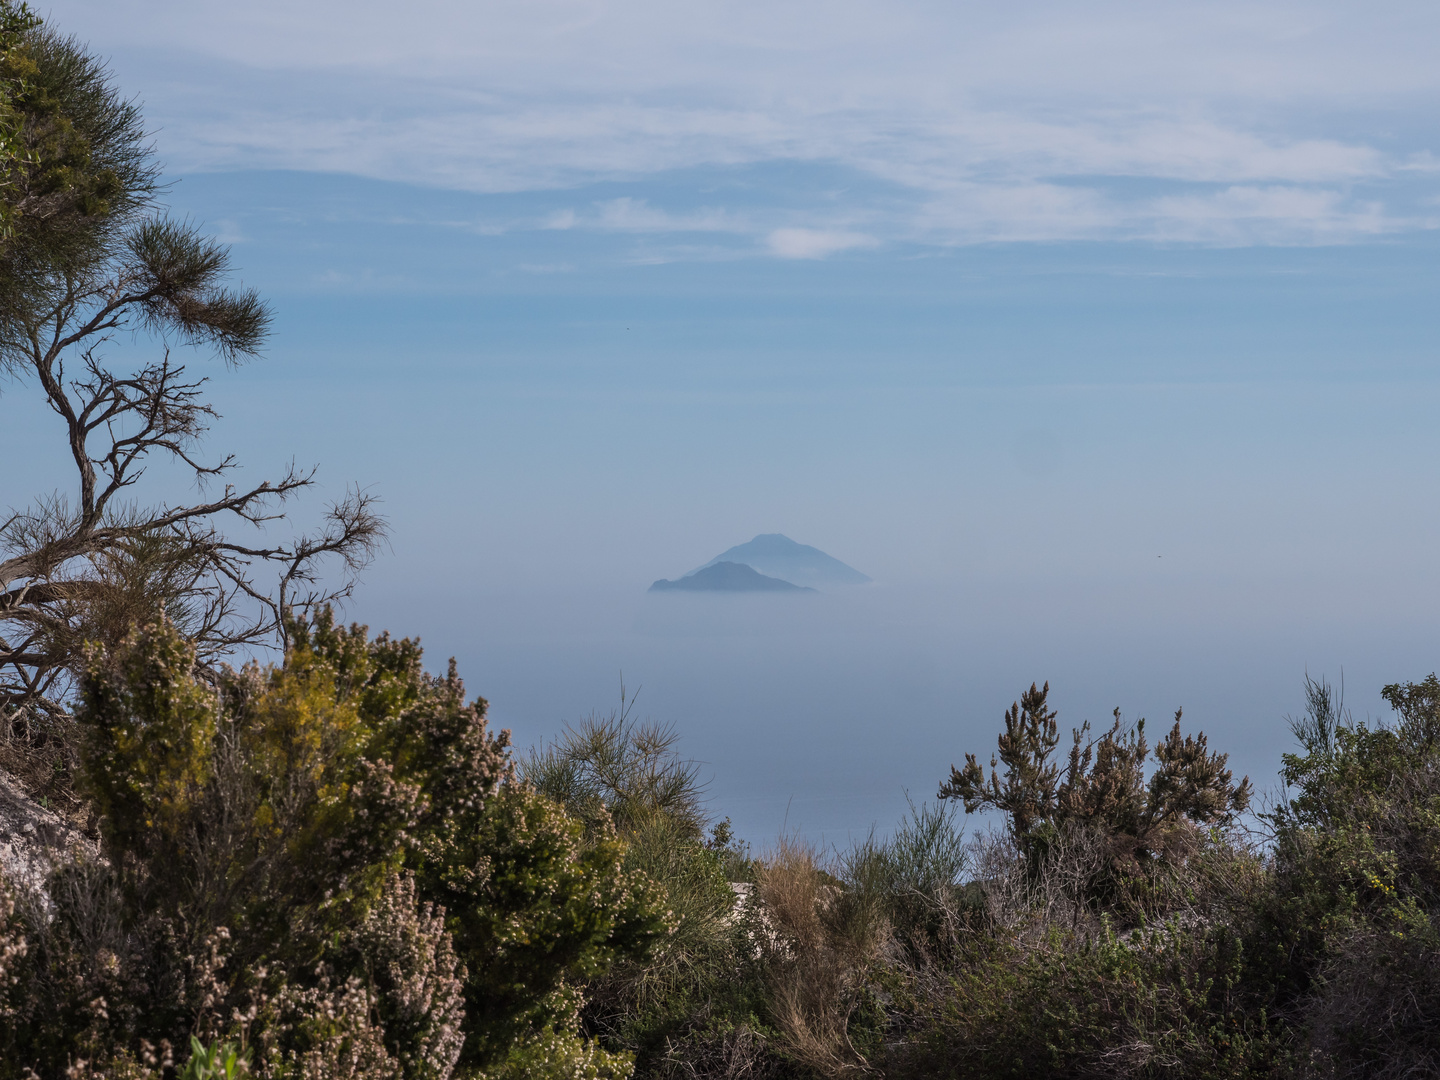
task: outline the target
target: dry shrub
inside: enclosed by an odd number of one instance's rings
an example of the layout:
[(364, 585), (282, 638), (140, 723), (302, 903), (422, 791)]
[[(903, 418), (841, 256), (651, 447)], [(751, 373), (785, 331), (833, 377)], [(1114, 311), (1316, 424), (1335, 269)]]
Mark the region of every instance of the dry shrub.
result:
[(762, 860), (757, 874), (758, 895), (780, 940), (770, 968), (771, 1011), (785, 1052), (824, 1077), (843, 1076), (869, 1070), (865, 1059), (852, 1044), (848, 1030), (867, 968), (876, 956), (880, 940), (877, 924), (850, 906), (836, 878), (824, 869), (815, 847), (794, 838), (783, 838), (769, 858)]
[(790, 1072), (775, 1055), (764, 1035), (748, 1025), (740, 1025), (717, 1031), (698, 1030), (686, 1034), (683, 1038), (667, 1040), (664, 1056), (656, 1066), (656, 1074), (676, 1080), (779, 1080)]
[(175, 937), (160, 921), (147, 919), (128, 927), (124, 902), (112, 869), (95, 859), (83, 858), (54, 870), (45, 883), (45, 892), (29, 887), (16, 891), (17, 913), (29, 944), (12, 1000), (15, 1007), (0, 1028), (0, 1047), (27, 1064), (64, 1059), (65, 1055), (106, 1060), (117, 1047), (116, 1032), (133, 1033), (141, 1013), (158, 999), (168, 1001), (186, 990), (175, 965), (155, 962)]
[(1396, 930), (1360, 926), (1344, 937), (1322, 967), (1315, 991), (1306, 999), (1304, 1013), (1312, 1056), (1312, 1071), (1317, 1077), (1389, 1080), (1440, 1075), (1440, 1035), (1434, 1019), (1440, 1015), (1440, 939), (1429, 919), (1417, 911)]
[(1124, 936), (1138, 928), (1174, 919), (1188, 927), (1229, 920), (1247, 906), (1264, 876), (1264, 856), (1247, 835), (1237, 829), (1201, 831), (1182, 823), (1175, 826), (1165, 855), (1138, 869), (1129, 865), (1129, 852), (1117, 854), (1109, 836), (1090, 825), (1070, 821), (1056, 828), (1026, 854), (1009, 830), (978, 833), (970, 843), (971, 863), (992, 931), (1008, 943), (1024, 947), (1046, 941), (1057, 931), (1080, 942), (1095, 941), (1109, 924)]
[(38, 710), (0, 706), (0, 770), (15, 780), (25, 793), (59, 816), (72, 828), (85, 828), (91, 819), (88, 806), (73, 788), (78, 766), (78, 728), (75, 719), (64, 715), (52, 716)]
[(1056, 928), (1089, 937), (1099, 930), (1100, 924), (1089, 901), (1091, 886), (1107, 862), (1106, 838), (1093, 829), (1069, 823), (1058, 830), (1040, 855), (1027, 858), (1010, 830), (977, 833), (971, 843), (971, 859), (985, 904), (985, 910), (994, 928), (1018, 942), (1043, 940)]

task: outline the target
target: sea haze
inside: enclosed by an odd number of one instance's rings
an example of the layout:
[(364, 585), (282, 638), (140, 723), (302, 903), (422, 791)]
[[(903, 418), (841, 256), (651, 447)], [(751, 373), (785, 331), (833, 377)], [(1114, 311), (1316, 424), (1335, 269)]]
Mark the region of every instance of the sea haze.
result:
[[(1435, 669), (1440, 532), (1440, 394), (1434, 343), (1440, 339), (1440, 260), (1432, 233), (1336, 248), (1197, 248), (1095, 243), (928, 248), (898, 243), (809, 261), (746, 256), (646, 261), (633, 235), (579, 230), (488, 233), (478, 225), (641, 194), (623, 184), (492, 198), (335, 176), (239, 172), (181, 177), (168, 196), (173, 209), (232, 241), (242, 278), (274, 302), (277, 328), (265, 358), (235, 371), (204, 365), (221, 414), (206, 446), (239, 455), (242, 482), (274, 474), (292, 459), (320, 464), (324, 496), (361, 483), (379, 495), (392, 523), (391, 547), (368, 572), (346, 615), (424, 641), (432, 671), (454, 654), (468, 683), (523, 747), (618, 699), (620, 679), (641, 691), (639, 713), (676, 725), (684, 751), (708, 763), (713, 809), (761, 845), (786, 828), (840, 842), (902, 812), (905, 792), (925, 797), (967, 750), (988, 758), (1004, 709), (1033, 680), (1050, 680), (1063, 724), (1106, 720), (1114, 707), (1162, 726), (1178, 707), (1263, 786), (1272, 782), (1305, 674), (1341, 676), (1358, 715), (1382, 713), (1379, 687)], [(873, 584), (796, 596), (647, 595), (651, 581), (676, 578), (757, 534), (780, 532), (873, 577)], [(7, 423), (0, 431), (0, 459), (27, 464), (0, 480), (0, 505), (18, 505), (65, 477), (56, 423), (27, 388), (6, 385)], [(701, 176), (673, 179), (706, 200)]]
[(1347, 699), (1359, 715), (1380, 713), (1379, 685), (1431, 669), (1426, 616), (1340, 625), (1326, 608), (1337, 599), (1303, 581), (1239, 584), (1197, 606), (1193, 567), (1172, 573), (1146, 568), (1132, 576), (1086, 582), (998, 580), (982, 575), (941, 585), (916, 582), (806, 595), (646, 594), (631, 587), (393, 596), (380, 584), (367, 589), (367, 615), (394, 627), (428, 609), (427, 641), (433, 654), (457, 653), (472, 688), (489, 697), (495, 723), (511, 728), (522, 747), (552, 735), (564, 722), (618, 705), (621, 681), (638, 696), (637, 714), (676, 725), (684, 751), (706, 763), (713, 813), (731, 817), (741, 835), (763, 846), (787, 830), (842, 845), (877, 822), (886, 829), (904, 812), (906, 793), (927, 798), (967, 750), (989, 759), (1005, 708), (1033, 680), (1049, 680), (1062, 724), (1106, 724), (1117, 705), (1128, 721), (1145, 715), (1152, 737), (1168, 728), (1176, 708), (1184, 706), (1187, 730), (1201, 729), (1264, 789), (1272, 788), (1279, 752), (1289, 745), (1284, 714), (1299, 711), (1303, 673), (1345, 675)]

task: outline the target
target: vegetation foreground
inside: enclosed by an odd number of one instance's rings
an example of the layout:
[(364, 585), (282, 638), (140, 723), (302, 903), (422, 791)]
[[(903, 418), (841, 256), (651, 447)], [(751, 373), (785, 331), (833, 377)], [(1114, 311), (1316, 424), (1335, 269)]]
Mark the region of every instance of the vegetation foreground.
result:
[(1002, 813), (1005, 827), (964, 838), (953, 802), (919, 805), (894, 833), (829, 856), (792, 840), (757, 858), (704, 818), (694, 766), (675, 754), (672, 734), (619, 712), (585, 721), (549, 747), (515, 758), (455, 674), (424, 675), (417, 643), (335, 625), (327, 611), (292, 627), (284, 664), (199, 675), (193, 646), (163, 621), (89, 652), (74, 729), (77, 783), (99, 846), (78, 845), (39, 879), (5, 881), (0, 912), (0, 1076), (645, 1077), (1418, 1076), (1440, 1065), (1440, 976), (1435, 921), (1440, 874), (1440, 681), (1386, 687), (1397, 720), (1373, 728), (1341, 716), (1327, 686), (1309, 683), (1309, 707), (1281, 772), (1290, 798), (1237, 828), (1250, 788), (1178, 720), (1151, 751), (1142, 722), (1092, 738), (1082, 726), (1062, 763), (1057, 717), (1035, 686), (1010, 711), (988, 776), (971, 755), (939, 795)]
[[(379, 1080), (896, 1077), (1414, 1077), (1440, 1072), (1440, 681), (1386, 686), (1392, 721), (1356, 724), (1323, 683), (1310, 683), (1278, 800), (1264, 808), (1181, 716), (1152, 746), (1143, 721), (1063, 735), (1045, 687), (1032, 686), (1008, 712), (988, 771), (972, 754), (890, 835), (828, 853), (791, 838), (756, 856), (705, 812), (695, 766), (677, 753), (673, 731), (632, 719), (630, 702), (518, 757), (456, 674), (427, 675), (418, 643), (337, 624), (332, 611), (386, 534), (371, 497), (357, 489), (322, 512), (319, 528), (278, 541), (285, 508), (313, 486), (304, 469), (244, 488), (226, 483), (236, 462), (199, 452), (214, 411), (179, 359), (198, 350), (233, 366), (259, 354), (271, 319), (258, 295), (229, 286), (228, 253), (189, 224), (168, 219), (140, 115), (84, 46), (47, 28), (23, 6), (0, 0), (0, 370), (7, 393), (38, 391), (75, 470), (73, 495), (45, 495), (0, 523), (0, 777), (73, 826), (63, 841), (12, 835), (0, 841), (0, 1079), (234, 1077)], [(136, 485), (151, 462), (182, 470), (203, 487), (197, 501), (139, 500)], [(991, 830), (963, 835), (960, 809), (991, 814)], [(226, 663), (268, 645), (279, 663)]]

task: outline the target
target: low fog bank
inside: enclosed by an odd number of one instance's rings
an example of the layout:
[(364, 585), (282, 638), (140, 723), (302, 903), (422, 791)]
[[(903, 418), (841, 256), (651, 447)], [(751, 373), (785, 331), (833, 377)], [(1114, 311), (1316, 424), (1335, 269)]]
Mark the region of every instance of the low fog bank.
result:
[(1387, 715), (1378, 691), (1387, 682), (1422, 677), (1435, 667), (1433, 623), (1420, 610), (1365, 614), (1364, 606), (1315, 580), (1241, 581), (1205, 589), (1159, 559), (1125, 579), (1065, 585), (1048, 580), (881, 584), (801, 596), (646, 594), (641, 587), (544, 594), (487, 592), (441, 598), (367, 589), (366, 615), (376, 626), (413, 627), (423, 607), (428, 667), (454, 653), (471, 691), (488, 697), (495, 724), (510, 728), (519, 747), (536, 744), (589, 713), (618, 707), (621, 681), (639, 697), (635, 715), (675, 725), (683, 752), (706, 763), (712, 813), (731, 818), (739, 834), (762, 847), (786, 830), (837, 845), (877, 824), (885, 831), (905, 812), (906, 796), (930, 799), (951, 765), (972, 750), (988, 760), (1006, 708), (1032, 680), (1049, 681), (1062, 726), (1106, 724), (1117, 705), (1127, 721), (1146, 716), (1153, 741), (1183, 706), (1186, 731), (1202, 729), (1262, 791), (1274, 787), (1280, 753), (1290, 746), (1285, 714), (1301, 712), (1304, 674), (1345, 681), (1346, 701), (1358, 717)]

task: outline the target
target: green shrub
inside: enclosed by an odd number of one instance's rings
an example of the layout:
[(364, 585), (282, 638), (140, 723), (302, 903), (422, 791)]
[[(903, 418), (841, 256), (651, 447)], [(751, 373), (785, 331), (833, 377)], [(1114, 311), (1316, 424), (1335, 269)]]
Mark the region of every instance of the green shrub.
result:
[(632, 718), (635, 697), (626, 698), (622, 685), (620, 708), (605, 716), (593, 714), (566, 730), (550, 744), (532, 750), (519, 761), (520, 776), (588, 824), (613, 823), (624, 835), (659, 816), (698, 838), (705, 823), (698, 763), (682, 758), (674, 749), (679, 737), (672, 727)]
[(1056, 930), (1039, 948), (991, 944), (958, 968), (945, 985), (932, 983), (908, 999), (917, 1012), (913, 1037), (895, 1047), (887, 1063), (888, 1075), (993, 1078), (1109, 1076), (1223, 1078), (1270, 1075), (1284, 1065), (1285, 1055), (1265, 1014), (1252, 1014), (1236, 992), (1244, 971), (1243, 943), (1229, 930), (1189, 930), (1172, 923), (1121, 938), (1108, 930), (1096, 939), (1074, 939)]
[(873, 833), (841, 856), (837, 874), (847, 887), (846, 902), (855, 918), (875, 922), (879, 931), (891, 934), (894, 945), (915, 957), (947, 948), (954, 936), (956, 920), (964, 918), (973, 906), (973, 890), (964, 889), (964, 878), (970, 867), (970, 855), (954, 804), (924, 803), (918, 807), (911, 801), (909, 813), (888, 839), (880, 839)]
[(512, 1045), (524, 1041), (527, 1032), (573, 1031), (578, 1008), (568, 988), (604, 974), (618, 958), (640, 963), (665, 936), (670, 924), (663, 903), (646, 877), (622, 866), (625, 848), (612, 831), (585, 838), (583, 824), (535, 790), (519, 784), (506, 786), (492, 804), (476, 834), (449, 850), (450, 861), (426, 868), (437, 887), (457, 896), (450, 920), (460, 954), (473, 964), (466, 994), (474, 1040), (466, 1059), (485, 1066), (506, 1060)]
[(1274, 811), (1276, 885), (1264, 927), (1269, 972), (1294, 1023), (1306, 1033), (1317, 1072), (1384, 1078), (1417, 1075), (1440, 1070), (1440, 935), (1436, 921), (1440, 913), (1440, 683), (1433, 674), (1421, 682), (1390, 685), (1382, 691), (1396, 712), (1396, 722), (1374, 726), (1352, 721), (1323, 684), (1308, 683), (1309, 710), (1294, 726), (1304, 753), (1285, 755), (1282, 774), (1292, 797)]
[(674, 729), (632, 718), (634, 701), (622, 694), (622, 707), (606, 716), (592, 715), (521, 759), (519, 774), (587, 824), (588, 845), (619, 836), (625, 871), (650, 884), (668, 912), (668, 929), (650, 956), (627, 959), (587, 983), (586, 1025), (613, 1049), (635, 1055), (639, 1074), (673, 1071), (680, 1054), (712, 1055), (720, 1045), (753, 1045), (750, 1034), (762, 1026), (755, 1013), (764, 1011), (764, 986), (747, 918), (737, 911), (737, 894), (729, 882), (754, 877), (745, 848), (732, 839), (727, 821), (716, 825), (707, 842), (698, 764), (678, 755)]
[(578, 1041), (578, 1005), (566, 987), (603, 972), (618, 958), (644, 956), (668, 926), (644, 876), (623, 869), (624, 845), (600, 828), (587, 841), (583, 823), (509, 775), (505, 737), (489, 734), (483, 701), (468, 702), (453, 666), (443, 679), (424, 675), (418, 644), (337, 626), (325, 611), (312, 624), (294, 624), (284, 666), (227, 673), (214, 685), (197, 678), (193, 651), (169, 625), (138, 630), (112, 653), (94, 653), (84, 686), (82, 771), (101, 825), (103, 858), (62, 865), (47, 881), (48, 898), (19, 893), (8, 931), (1, 932), (0, 1075), (17, 1075), (26, 1066), (51, 1075), (75, 1057), (145, 1068), (144, 1046), (228, 1038), (253, 1049), (252, 1068), (262, 1077), (354, 1075), (444, 1079), (460, 1060), (483, 1067), (508, 1059), (517, 1044), (573, 1042), (576, 1053), (607, 1061)]

